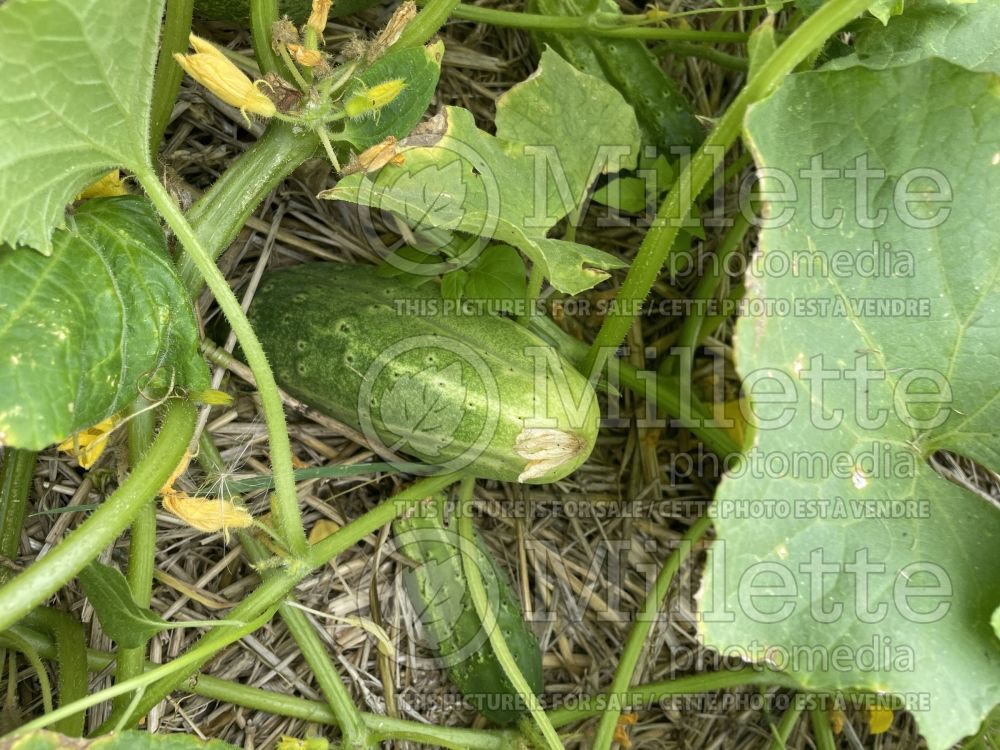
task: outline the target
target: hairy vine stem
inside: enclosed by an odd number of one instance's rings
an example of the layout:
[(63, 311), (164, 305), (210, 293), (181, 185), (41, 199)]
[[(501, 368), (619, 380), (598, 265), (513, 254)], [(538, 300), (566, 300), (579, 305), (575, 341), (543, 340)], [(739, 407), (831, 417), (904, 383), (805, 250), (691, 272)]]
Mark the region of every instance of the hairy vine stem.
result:
[(691, 216), (694, 198), (707, 183), (717, 166), (716, 159), (719, 152), (728, 150), (740, 135), (744, 115), (749, 105), (767, 95), (782, 79), (820, 47), (831, 36), (870, 5), (870, 0), (837, 0), (824, 4), (798, 27), (764, 64), (731, 104), (714, 129), (681, 173), (657, 212), (653, 225), (647, 233), (616, 297), (617, 305), (609, 312), (588, 354), (584, 372), (589, 371), (598, 360), (602, 350), (615, 349), (623, 342), (634, 319), (657, 279), (682, 226)]

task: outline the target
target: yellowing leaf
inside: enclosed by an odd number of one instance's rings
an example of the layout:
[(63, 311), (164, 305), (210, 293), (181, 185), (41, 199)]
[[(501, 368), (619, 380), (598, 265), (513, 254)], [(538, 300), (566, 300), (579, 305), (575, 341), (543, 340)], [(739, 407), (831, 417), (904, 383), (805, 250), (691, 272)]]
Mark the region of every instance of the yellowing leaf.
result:
[(308, 540), (309, 544), (315, 544), (336, 532), (341, 528), (339, 524), (329, 519), (319, 519), (313, 526), (309, 533)]

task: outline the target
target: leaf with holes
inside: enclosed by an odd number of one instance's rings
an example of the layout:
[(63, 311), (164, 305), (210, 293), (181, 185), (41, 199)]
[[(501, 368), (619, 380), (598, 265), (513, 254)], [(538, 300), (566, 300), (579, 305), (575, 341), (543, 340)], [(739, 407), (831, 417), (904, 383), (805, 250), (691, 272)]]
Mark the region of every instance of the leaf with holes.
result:
[(190, 301), (174, 269), (157, 216), (145, 199), (130, 196), (89, 201), (76, 211), (70, 228), (55, 232), (53, 253), (47, 257), (27, 248), (0, 248), (0, 444), (37, 450), (101, 421), (129, 405), (143, 389), (148, 395), (162, 395), (171, 383), (195, 389), (209, 388), (208, 372), (198, 352), (198, 331)]
[(859, 689), (905, 695), (932, 750), (944, 749), (976, 729), (1000, 696), (1000, 644), (989, 622), (1000, 599), (1000, 511), (987, 500), (939, 475), (927, 461), (944, 448), (995, 470), (1000, 469), (1000, 395), (995, 382), (1000, 352), (1000, 242), (992, 224), (1000, 182), (1000, 105), (994, 79), (936, 59), (879, 71), (860, 68), (795, 75), (748, 114), (746, 129), (757, 163), (771, 172), (769, 217), (779, 225), (763, 230), (759, 249), (769, 273), (748, 279), (749, 301), (789, 311), (741, 318), (734, 338), (738, 365), (754, 409), (757, 432), (743, 468), (721, 484), (713, 507), (718, 531), (700, 600), (703, 635), (711, 647), (778, 662), (812, 691)]
[(52, 251), (51, 230), (63, 224), (65, 206), (79, 191), (117, 165), (135, 171), (149, 167), (148, 139), (150, 102), (162, 6), (159, 0), (120, 0), (111, 4), (100, 0), (52, 0), (48, 2), (11, 1), (0, 7), (0, 157), (0, 243), (31, 246), (46, 254)]

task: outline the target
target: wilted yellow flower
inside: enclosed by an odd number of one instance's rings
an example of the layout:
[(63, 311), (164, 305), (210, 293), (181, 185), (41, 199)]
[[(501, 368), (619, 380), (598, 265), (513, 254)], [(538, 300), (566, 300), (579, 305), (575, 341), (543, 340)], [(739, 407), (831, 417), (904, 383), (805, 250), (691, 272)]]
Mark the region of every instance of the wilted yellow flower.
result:
[(357, 118), (376, 113), (391, 102), (402, 92), (406, 85), (404, 80), (398, 78), (389, 80), (368, 88), (363, 88), (349, 96), (344, 105), (345, 113), (352, 118)]
[(323, 65), (323, 56), (318, 50), (311, 50), (299, 44), (292, 43), (287, 45), (288, 50), (295, 62), (304, 67), (312, 68)]
[(331, 5), (333, 0), (313, 0), (310, 16), (307, 21), (306, 26), (312, 29), (318, 36), (322, 37), (326, 26)]
[(371, 173), (390, 163), (396, 166), (401, 166), (405, 161), (404, 155), (397, 153), (396, 147), (397, 141), (395, 137), (391, 135), (385, 139), (364, 151), (359, 155), (352, 155), (351, 159), (341, 172), (343, 176), (360, 172), (367, 174)]
[(194, 498), (183, 492), (175, 491), (163, 495), (163, 507), (193, 528), (210, 533), (222, 531), (228, 542), (230, 529), (251, 527), (254, 522), (252, 515), (245, 509), (230, 501), (219, 498)]
[(76, 196), (76, 200), (83, 200), (101, 197), (112, 197), (126, 195), (127, 193), (122, 180), (119, 169), (115, 169), (105, 175), (98, 180), (87, 187), (80, 193)]
[(116, 425), (115, 420), (109, 418), (66, 439), (57, 446), (58, 450), (68, 453), (74, 456), (82, 468), (89, 469), (96, 461), (103, 452), (107, 444), (108, 436)]
[(247, 111), (266, 117), (273, 117), (276, 113), (276, 106), (258, 87), (261, 81), (253, 82), (232, 62), (227, 58), (213, 45), (206, 40), (191, 34), (188, 40), (197, 53), (186, 55), (175, 53), (174, 58), (188, 74), (225, 102), (240, 109), (242, 114), (247, 118)]
[(627, 728), (637, 723), (638, 715), (634, 713), (625, 713), (620, 715), (614, 731), (613, 740), (627, 750), (633, 746)]

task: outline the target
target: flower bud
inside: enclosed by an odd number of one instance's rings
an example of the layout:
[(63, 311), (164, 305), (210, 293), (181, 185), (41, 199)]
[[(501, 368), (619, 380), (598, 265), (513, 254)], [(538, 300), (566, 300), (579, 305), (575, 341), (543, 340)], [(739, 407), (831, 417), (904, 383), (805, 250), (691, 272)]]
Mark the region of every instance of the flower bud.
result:
[(269, 118), (277, 113), (273, 102), (231, 61), (222, 54), (213, 44), (191, 33), (188, 40), (197, 53), (186, 55), (177, 53), (173, 56), (187, 74), (203, 85), (227, 104), (239, 108), (245, 118), (247, 111)]

